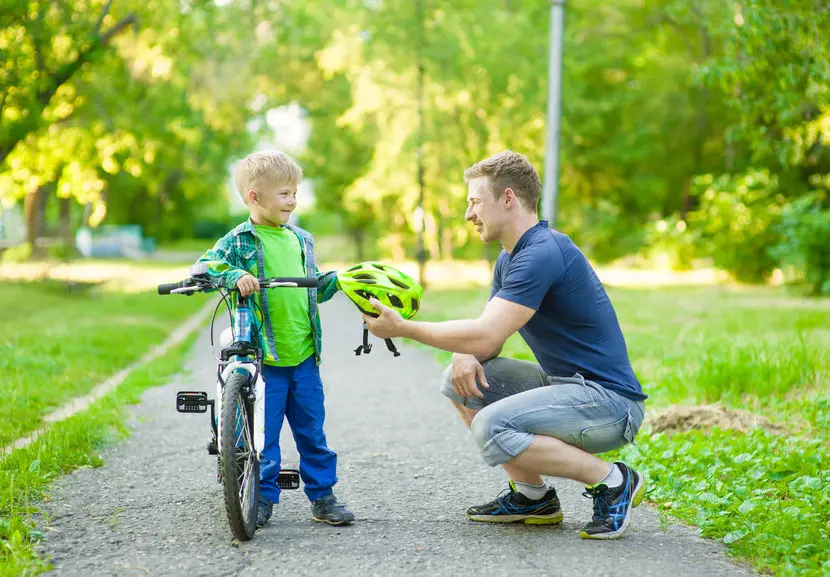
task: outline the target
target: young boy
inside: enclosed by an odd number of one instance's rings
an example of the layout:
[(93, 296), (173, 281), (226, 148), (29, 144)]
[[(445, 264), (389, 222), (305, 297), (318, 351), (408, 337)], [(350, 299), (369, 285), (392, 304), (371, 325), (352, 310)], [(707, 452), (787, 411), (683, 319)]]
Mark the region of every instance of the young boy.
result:
[[(284, 153), (253, 153), (240, 162), (235, 172), (235, 185), (250, 212), (250, 218), (223, 237), (199, 261), (208, 263), (208, 274), (221, 285), (228, 288), (235, 287), (245, 296), (258, 292), (257, 301), (263, 315), (260, 334), (264, 357), (263, 376), (265, 383), (265, 436), (260, 473), (260, 499), (256, 524), (261, 527), (267, 522), (280, 495), (277, 479), (281, 465), (279, 439), (284, 417), (288, 419), (300, 456), (300, 471), (314, 520), (334, 525), (347, 525), (353, 521), (355, 515), (334, 497), (332, 489), (336, 482), (336, 455), (327, 445), (324, 430), (324, 394), (318, 366), (321, 350), (321, 329), (316, 305), (331, 298), (337, 290), (335, 272), (320, 273), (315, 266), (312, 237), (308, 232), (286, 223), (296, 206), (297, 189), (302, 177), (301, 168)], [(277, 288), (260, 291), (259, 280), (275, 276), (296, 277), (317, 275), (316, 289)]]

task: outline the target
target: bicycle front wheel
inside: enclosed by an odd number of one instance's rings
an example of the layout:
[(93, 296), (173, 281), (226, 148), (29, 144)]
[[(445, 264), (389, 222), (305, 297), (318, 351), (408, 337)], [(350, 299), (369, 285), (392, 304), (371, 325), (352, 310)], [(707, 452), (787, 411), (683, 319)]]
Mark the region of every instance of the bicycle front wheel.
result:
[(240, 541), (247, 541), (251, 539), (256, 530), (256, 521), (259, 490), (259, 465), (254, 444), (253, 416), (254, 406), (252, 397), (248, 393), (248, 377), (247, 373), (233, 373), (227, 380), (222, 393), (222, 420), (219, 458), (220, 462), (225, 503), (229, 523), (234, 537)]

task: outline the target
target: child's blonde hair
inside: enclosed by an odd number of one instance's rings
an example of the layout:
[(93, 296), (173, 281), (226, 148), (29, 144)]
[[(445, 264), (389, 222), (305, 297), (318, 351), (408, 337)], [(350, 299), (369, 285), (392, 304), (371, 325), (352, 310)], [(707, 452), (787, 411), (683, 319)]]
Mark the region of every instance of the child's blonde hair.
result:
[(235, 183), (242, 200), (247, 203), (247, 192), (251, 190), (260, 191), (265, 185), (284, 184), (298, 185), (302, 177), (302, 170), (294, 160), (283, 152), (257, 152), (249, 155), (239, 162), (235, 171)]

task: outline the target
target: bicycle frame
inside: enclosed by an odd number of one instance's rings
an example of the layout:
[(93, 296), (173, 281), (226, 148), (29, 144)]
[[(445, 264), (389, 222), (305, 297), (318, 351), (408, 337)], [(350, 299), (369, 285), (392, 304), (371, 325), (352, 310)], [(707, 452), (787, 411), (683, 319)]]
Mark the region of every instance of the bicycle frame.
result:
[[(232, 318), (232, 340), (221, 349), (219, 363), (217, 367), (216, 398), (210, 400), (204, 392), (181, 391), (177, 395), (177, 410), (184, 413), (205, 412), (210, 408), (211, 427), (213, 435), (207, 451), (214, 456), (219, 454), (217, 442), (221, 437), (222, 390), (231, 374), (241, 371), (248, 373), (248, 394), (253, 396), (254, 405), (253, 426), (254, 430), (253, 443), (257, 460), (261, 462), (264, 445), (264, 389), (265, 385), (262, 375), (263, 352), (256, 334), (256, 319), (250, 307), (249, 298), (240, 294)], [(190, 268), (191, 277), (182, 282), (159, 285), (158, 294), (184, 294), (189, 295), (217, 288), (206, 275), (207, 270), (205, 263), (197, 263)], [(261, 288), (290, 287), (310, 288), (316, 286), (316, 279), (312, 277), (282, 277), (261, 280)], [(285, 469), (278, 480), (281, 489), (299, 489), (299, 472), (293, 469)]]

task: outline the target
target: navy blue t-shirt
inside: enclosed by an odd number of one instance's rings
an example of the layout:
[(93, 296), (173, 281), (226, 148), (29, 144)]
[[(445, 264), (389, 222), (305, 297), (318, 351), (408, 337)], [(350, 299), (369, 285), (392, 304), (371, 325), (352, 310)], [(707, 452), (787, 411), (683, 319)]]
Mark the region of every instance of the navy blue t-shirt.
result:
[(545, 373), (551, 376), (570, 377), (577, 373), (633, 400), (647, 399), (631, 366), (624, 338), (616, 314), (605, 290), (587, 259), (567, 235), (549, 229), (545, 220), (523, 233), (512, 253), (502, 250), (495, 266), (491, 298), (498, 297), (533, 309), (537, 312), (519, 332), (529, 346)]

